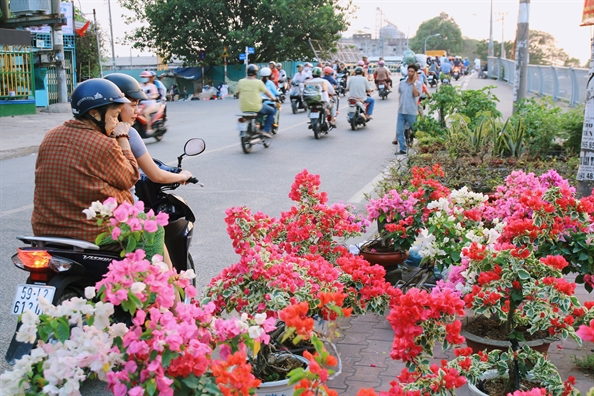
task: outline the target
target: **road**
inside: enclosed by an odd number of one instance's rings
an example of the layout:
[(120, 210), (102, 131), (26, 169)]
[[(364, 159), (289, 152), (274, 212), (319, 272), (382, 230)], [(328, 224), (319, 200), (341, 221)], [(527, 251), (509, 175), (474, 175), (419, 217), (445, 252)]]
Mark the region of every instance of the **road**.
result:
[[(365, 207), (364, 192), (372, 192), (372, 183), (395, 156), (396, 146), (390, 144), (395, 135), (398, 95), (393, 92), (385, 102), (377, 98), (373, 120), (364, 128), (352, 131), (346, 121), (347, 100), (341, 98), (339, 115), (337, 119), (338, 128), (318, 140), (314, 139), (313, 132), (307, 128), (308, 119), (305, 113), (292, 114), (290, 105), (285, 104), (281, 112), (279, 133), (274, 138), (269, 149), (257, 144), (248, 156), (242, 152), (236, 125), (238, 106), (238, 100), (173, 102), (168, 107), (169, 130), (161, 142), (145, 141), (152, 157), (174, 164), (178, 155), (182, 154), (184, 144), (190, 137), (201, 137), (207, 142), (207, 150), (201, 155), (184, 159), (183, 167), (193, 173), (205, 186), (184, 186), (176, 191), (187, 200), (197, 216), (191, 253), (196, 263), (199, 288), (204, 287), (212, 277), (237, 260), (226, 232), (225, 210), (233, 206), (243, 206), (275, 216), (292, 205), (288, 195), (295, 175), (304, 169), (321, 176), (322, 190), (327, 192), (330, 202), (341, 201), (351, 203), (360, 211)], [(16, 317), (10, 315), (9, 311), (17, 285), (25, 281), (26, 273), (14, 267), (10, 259), (19, 245), (16, 235), (31, 235), (30, 219), (33, 199), (35, 155), (0, 161), (0, 218), (2, 225), (0, 236), (0, 252), (2, 259), (2, 276), (0, 280), (0, 353), (4, 356), (16, 324)], [(84, 393), (90, 395), (103, 394), (101, 384)], [(0, 358), (0, 373), (10, 367)]]

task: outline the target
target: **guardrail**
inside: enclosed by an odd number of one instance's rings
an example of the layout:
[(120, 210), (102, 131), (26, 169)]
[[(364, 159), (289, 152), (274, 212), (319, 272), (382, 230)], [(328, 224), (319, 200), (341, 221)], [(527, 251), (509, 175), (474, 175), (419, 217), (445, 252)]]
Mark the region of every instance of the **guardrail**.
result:
[[(528, 76), (527, 91), (540, 96), (549, 96), (555, 101), (562, 100), (568, 102), (570, 106), (585, 103), (587, 86), (589, 74), (589, 69), (565, 67), (533, 65), (528, 65), (527, 76)], [(513, 85), (515, 81), (515, 61), (500, 58), (488, 57), (488, 77), (505, 81)]]

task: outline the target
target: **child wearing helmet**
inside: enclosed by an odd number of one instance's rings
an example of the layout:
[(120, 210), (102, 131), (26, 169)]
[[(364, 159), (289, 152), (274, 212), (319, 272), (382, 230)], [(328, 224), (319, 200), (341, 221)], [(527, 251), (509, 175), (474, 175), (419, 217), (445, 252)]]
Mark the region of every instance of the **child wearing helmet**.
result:
[(35, 176), (34, 206), (31, 220), (33, 231), (36, 236), (48, 235), (72, 238), (93, 242), (99, 233), (107, 231), (107, 226), (98, 227), (94, 221), (86, 220), (82, 212), (94, 201), (103, 201), (110, 197), (115, 197), (118, 203), (133, 202), (130, 190), (139, 178), (138, 166), (130, 147), (127, 134), (129, 126), (117, 120), (123, 105), (129, 101), (113, 82), (102, 79), (91, 79), (77, 85), (71, 96), (71, 106), (74, 117), (46, 133), (40, 146), (36, 161)]

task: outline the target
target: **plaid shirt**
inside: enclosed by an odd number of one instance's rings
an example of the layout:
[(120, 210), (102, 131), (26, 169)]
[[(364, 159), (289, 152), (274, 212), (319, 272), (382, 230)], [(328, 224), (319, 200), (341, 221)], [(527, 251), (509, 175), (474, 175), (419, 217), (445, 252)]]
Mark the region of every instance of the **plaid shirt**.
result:
[(139, 178), (138, 164), (130, 150), (121, 150), (115, 139), (108, 137), (79, 120), (70, 120), (46, 133), (40, 147), (36, 163), (35, 178), (34, 207), (32, 217), (32, 226), (35, 236), (57, 236), (74, 238), (93, 242), (98, 234), (107, 230), (106, 226), (98, 227), (95, 220), (86, 220), (86, 216), (82, 211), (98, 200), (102, 202), (113, 195), (121, 204), (124, 200), (134, 202), (130, 190)]

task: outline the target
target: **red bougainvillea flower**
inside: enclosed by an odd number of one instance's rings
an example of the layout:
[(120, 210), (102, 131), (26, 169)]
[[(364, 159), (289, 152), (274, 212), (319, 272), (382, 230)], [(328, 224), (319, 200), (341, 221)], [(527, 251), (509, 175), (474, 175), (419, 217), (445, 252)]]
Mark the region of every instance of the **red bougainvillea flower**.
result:
[(245, 352), (236, 352), (228, 357), (226, 361), (214, 361), (212, 364), (212, 372), (216, 380), (216, 384), (225, 396), (237, 395), (248, 396), (251, 389), (258, 387), (262, 382), (255, 378), (251, 372), (251, 367), (247, 362), (247, 356)]
[(309, 307), (306, 301), (301, 303), (288, 306), (279, 312), (279, 318), (285, 323), (287, 327), (292, 327), (296, 329), (296, 333), (307, 339), (313, 330), (314, 324), (314, 319), (308, 316)]
[(554, 256), (550, 255), (539, 259), (543, 263), (559, 270), (561, 270), (567, 266), (568, 264), (567, 260), (562, 256), (558, 255)]

